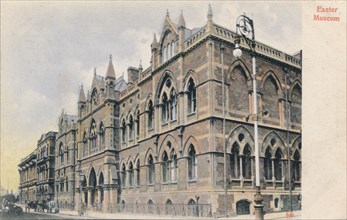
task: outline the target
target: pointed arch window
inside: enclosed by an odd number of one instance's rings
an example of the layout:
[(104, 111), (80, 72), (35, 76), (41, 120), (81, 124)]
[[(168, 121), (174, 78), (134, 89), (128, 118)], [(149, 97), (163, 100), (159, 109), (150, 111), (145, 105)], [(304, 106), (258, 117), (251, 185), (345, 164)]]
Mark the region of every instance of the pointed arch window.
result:
[(275, 174), (275, 179), (278, 180), (282, 180), (282, 153), (280, 149), (279, 149), (276, 151), (274, 164)]
[(177, 181), (177, 155), (174, 149), (173, 148), (170, 154), (170, 180), (173, 182)]
[(99, 179), (100, 194), (100, 204), (102, 204), (104, 199), (104, 188), (103, 190), (104, 180), (103, 173), (101, 173)]
[(129, 186), (132, 187), (133, 185), (134, 173), (133, 166), (132, 162), (130, 162), (128, 170), (129, 174)]
[(136, 186), (140, 186), (140, 162), (141, 161), (137, 160), (136, 167)]
[(128, 127), (129, 127), (129, 141), (132, 141), (133, 140), (133, 136), (134, 122), (133, 117), (134, 116), (130, 115)]
[(197, 162), (196, 153), (195, 149), (193, 145), (190, 145), (189, 149), (188, 150), (188, 176), (189, 180), (193, 180), (196, 179), (197, 175)]
[(170, 106), (170, 119), (171, 121), (176, 120), (177, 109), (177, 105), (176, 94), (174, 90), (172, 89), (170, 93), (169, 108)]
[(150, 100), (148, 106), (148, 129), (152, 129), (153, 127), (154, 112), (152, 100)]
[(99, 130), (100, 142), (100, 149), (104, 149), (105, 147), (105, 129), (103, 123), (101, 122)]
[(168, 98), (165, 92), (162, 97), (162, 113), (161, 111), (162, 115), (162, 123), (168, 122), (167, 121), (169, 114), (169, 108), (168, 104), (169, 106)]
[(66, 153), (66, 162), (70, 161), (69, 160), (69, 148), (70, 147), (66, 146), (66, 151), (65, 149)]
[(88, 151), (88, 141), (86, 132), (84, 132), (83, 137), (83, 141), (82, 139), (83, 143), (83, 147), (82, 152), (83, 156), (86, 156)]
[(192, 113), (196, 111), (196, 87), (194, 82), (192, 78), (191, 78), (188, 83), (188, 94), (187, 103), (188, 109), (188, 113)]
[(62, 166), (64, 162), (64, 155), (63, 148), (63, 144), (61, 143), (59, 147), (59, 151), (60, 163), (61, 167)]
[(149, 184), (153, 184), (154, 182), (155, 171), (154, 168), (154, 163), (152, 155), (151, 154), (148, 158), (148, 180)]
[(231, 153), (230, 156), (230, 174), (232, 178), (240, 178), (240, 156), (239, 147), (237, 143), (235, 142), (232, 147)]
[(270, 147), (268, 147), (265, 153), (264, 164), (264, 171), (265, 179), (270, 180), (272, 179), (272, 162), (271, 157), (272, 159), (271, 151)]
[(164, 151), (162, 155), (162, 177), (163, 183), (169, 182), (168, 181), (169, 169), (169, 165), (168, 156), (166, 152)]
[(126, 185), (126, 171), (125, 164), (122, 165), (121, 176), (121, 185), (123, 189)]
[(122, 121), (122, 128), (121, 126), (122, 134), (122, 142), (125, 143), (126, 139), (126, 124), (124, 118)]
[(91, 152), (95, 152), (96, 151), (97, 143), (97, 133), (96, 124), (94, 120), (93, 121), (91, 125), (90, 131), (91, 147)]
[(300, 181), (301, 179), (301, 167), (300, 156), (297, 150), (294, 155), (294, 161), (292, 163), (292, 178), (296, 181)]
[(140, 110), (137, 111), (136, 120), (136, 137), (139, 138), (140, 134)]
[(242, 169), (243, 173), (243, 177), (246, 179), (251, 179), (252, 173), (251, 153), (251, 150), (249, 145), (246, 145), (243, 152)]
[(66, 192), (69, 192), (69, 186), (68, 177), (66, 177), (66, 183), (65, 188), (66, 186)]

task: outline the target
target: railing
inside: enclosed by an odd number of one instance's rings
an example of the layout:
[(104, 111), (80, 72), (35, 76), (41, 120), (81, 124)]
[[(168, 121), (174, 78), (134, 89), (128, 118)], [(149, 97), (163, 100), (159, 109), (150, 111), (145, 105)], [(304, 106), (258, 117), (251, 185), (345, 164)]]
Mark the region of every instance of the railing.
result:
[(193, 35), (185, 41), (185, 48), (187, 48), (194, 44), (196, 42), (200, 39), (205, 35), (206, 30), (205, 28), (201, 28), (198, 32)]
[(212, 211), (211, 204), (196, 204), (192, 205), (180, 204), (152, 204), (140, 203), (136, 204), (133, 203), (129, 204), (110, 204), (109, 209), (111, 213), (129, 213), (161, 215), (181, 216), (204, 217), (212, 217)]

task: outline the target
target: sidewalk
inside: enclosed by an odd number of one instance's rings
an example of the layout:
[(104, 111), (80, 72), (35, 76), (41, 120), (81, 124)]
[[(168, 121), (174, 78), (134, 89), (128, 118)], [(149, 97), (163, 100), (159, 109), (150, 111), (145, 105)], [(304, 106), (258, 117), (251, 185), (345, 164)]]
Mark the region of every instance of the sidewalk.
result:
[[(99, 212), (87, 211), (87, 213), (83, 216), (84, 218), (97, 219), (188, 219), (186, 218), (193, 219), (210, 219), (227, 220), (231, 219), (232, 220), (240, 219), (241, 220), (250, 220), (254, 219), (254, 215), (243, 215), (231, 217), (211, 218), (204, 217), (196, 218), (198, 217), (177, 216), (155, 215), (143, 214), (121, 213), (105, 213)], [(288, 218), (286, 218), (286, 212), (273, 213), (269, 213), (265, 215), (264, 219), (269, 220), (282, 220), (289, 219), (291, 220), (300, 219), (301, 212), (299, 211), (294, 211), (294, 217)], [(78, 215), (77, 211), (65, 210), (60, 210), (59, 214), (57, 215), (64, 216), (74, 216), (74, 217), (78, 216)]]

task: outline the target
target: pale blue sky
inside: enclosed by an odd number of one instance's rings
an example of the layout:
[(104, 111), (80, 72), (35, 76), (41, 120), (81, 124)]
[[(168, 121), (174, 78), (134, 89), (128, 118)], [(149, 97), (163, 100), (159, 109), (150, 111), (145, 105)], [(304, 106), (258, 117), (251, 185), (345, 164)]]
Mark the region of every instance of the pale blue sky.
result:
[(77, 106), (78, 88), (83, 83), (85, 89), (89, 89), (93, 75), (93, 68), (97, 67), (97, 74), (104, 75), (107, 67), (109, 54), (113, 54), (113, 62), (117, 76), (126, 73), (128, 66), (138, 66), (141, 58), (144, 69), (149, 66), (150, 54), (150, 46), (155, 32), (159, 38), (167, 8), (173, 22), (177, 23), (180, 11), (183, 10), (187, 28), (201, 27), (206, 23), (208, 4), (211, 3), (214, 15), (213, 22), (235, 31), (235, 22), (238, 15), (245, 13), (254, 19), (257, 40), (290, 54), (299, 51), (301, 47), (301, 2), (261, 2), (257, 1), (245, 2), (219, 2), (215, 1), (193, 2), (43, 2), (1, 2), (1, 161), (1, 184), (7, 188), (7, 179), (11, 188), (17, 190), (19, 180), (17, 166), (21, 158), (26, 156), (36, 148), (36, 144), (42, 133), (52, 130), (57, 130), (57, 121), (63, 107), (68, 114), (76, 114)]

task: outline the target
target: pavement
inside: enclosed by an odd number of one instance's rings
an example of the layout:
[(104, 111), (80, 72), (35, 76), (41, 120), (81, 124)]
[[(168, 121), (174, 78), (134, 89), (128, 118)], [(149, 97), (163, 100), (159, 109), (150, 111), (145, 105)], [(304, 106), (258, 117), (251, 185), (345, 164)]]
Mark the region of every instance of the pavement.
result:
[[(163, 216), (144, 214), (121, 213), (107, 213), (88, 211), (82, 216), (78, 216), (77, 211), (65, 210), (60, 210), (59, 214), (51, 214), (53, 215), (64, 216), (68, 218), (68, 216), (74, 218), (79, 217), (77, 218), (94, 219), (187, 219), (188, 216), (167, 216), (161, 215)], [(291, 220), (300, 219), (301, 213), (300, 211), (293, 211), (294, 217), (286, 217), (286, 212), (269, 213), (264, 216), (264, 220), (284, 220), (289, 219)], [(188, 218), (201, 219), (209, 219), (230, 220), (228, 219), (234, 220), (238, 219), (243, 220), (250, 220), (255, 219), (254, 215), (238, 215), (240, 216), (228, 217), (213, 218), (201, 217), (188, 217)]]

